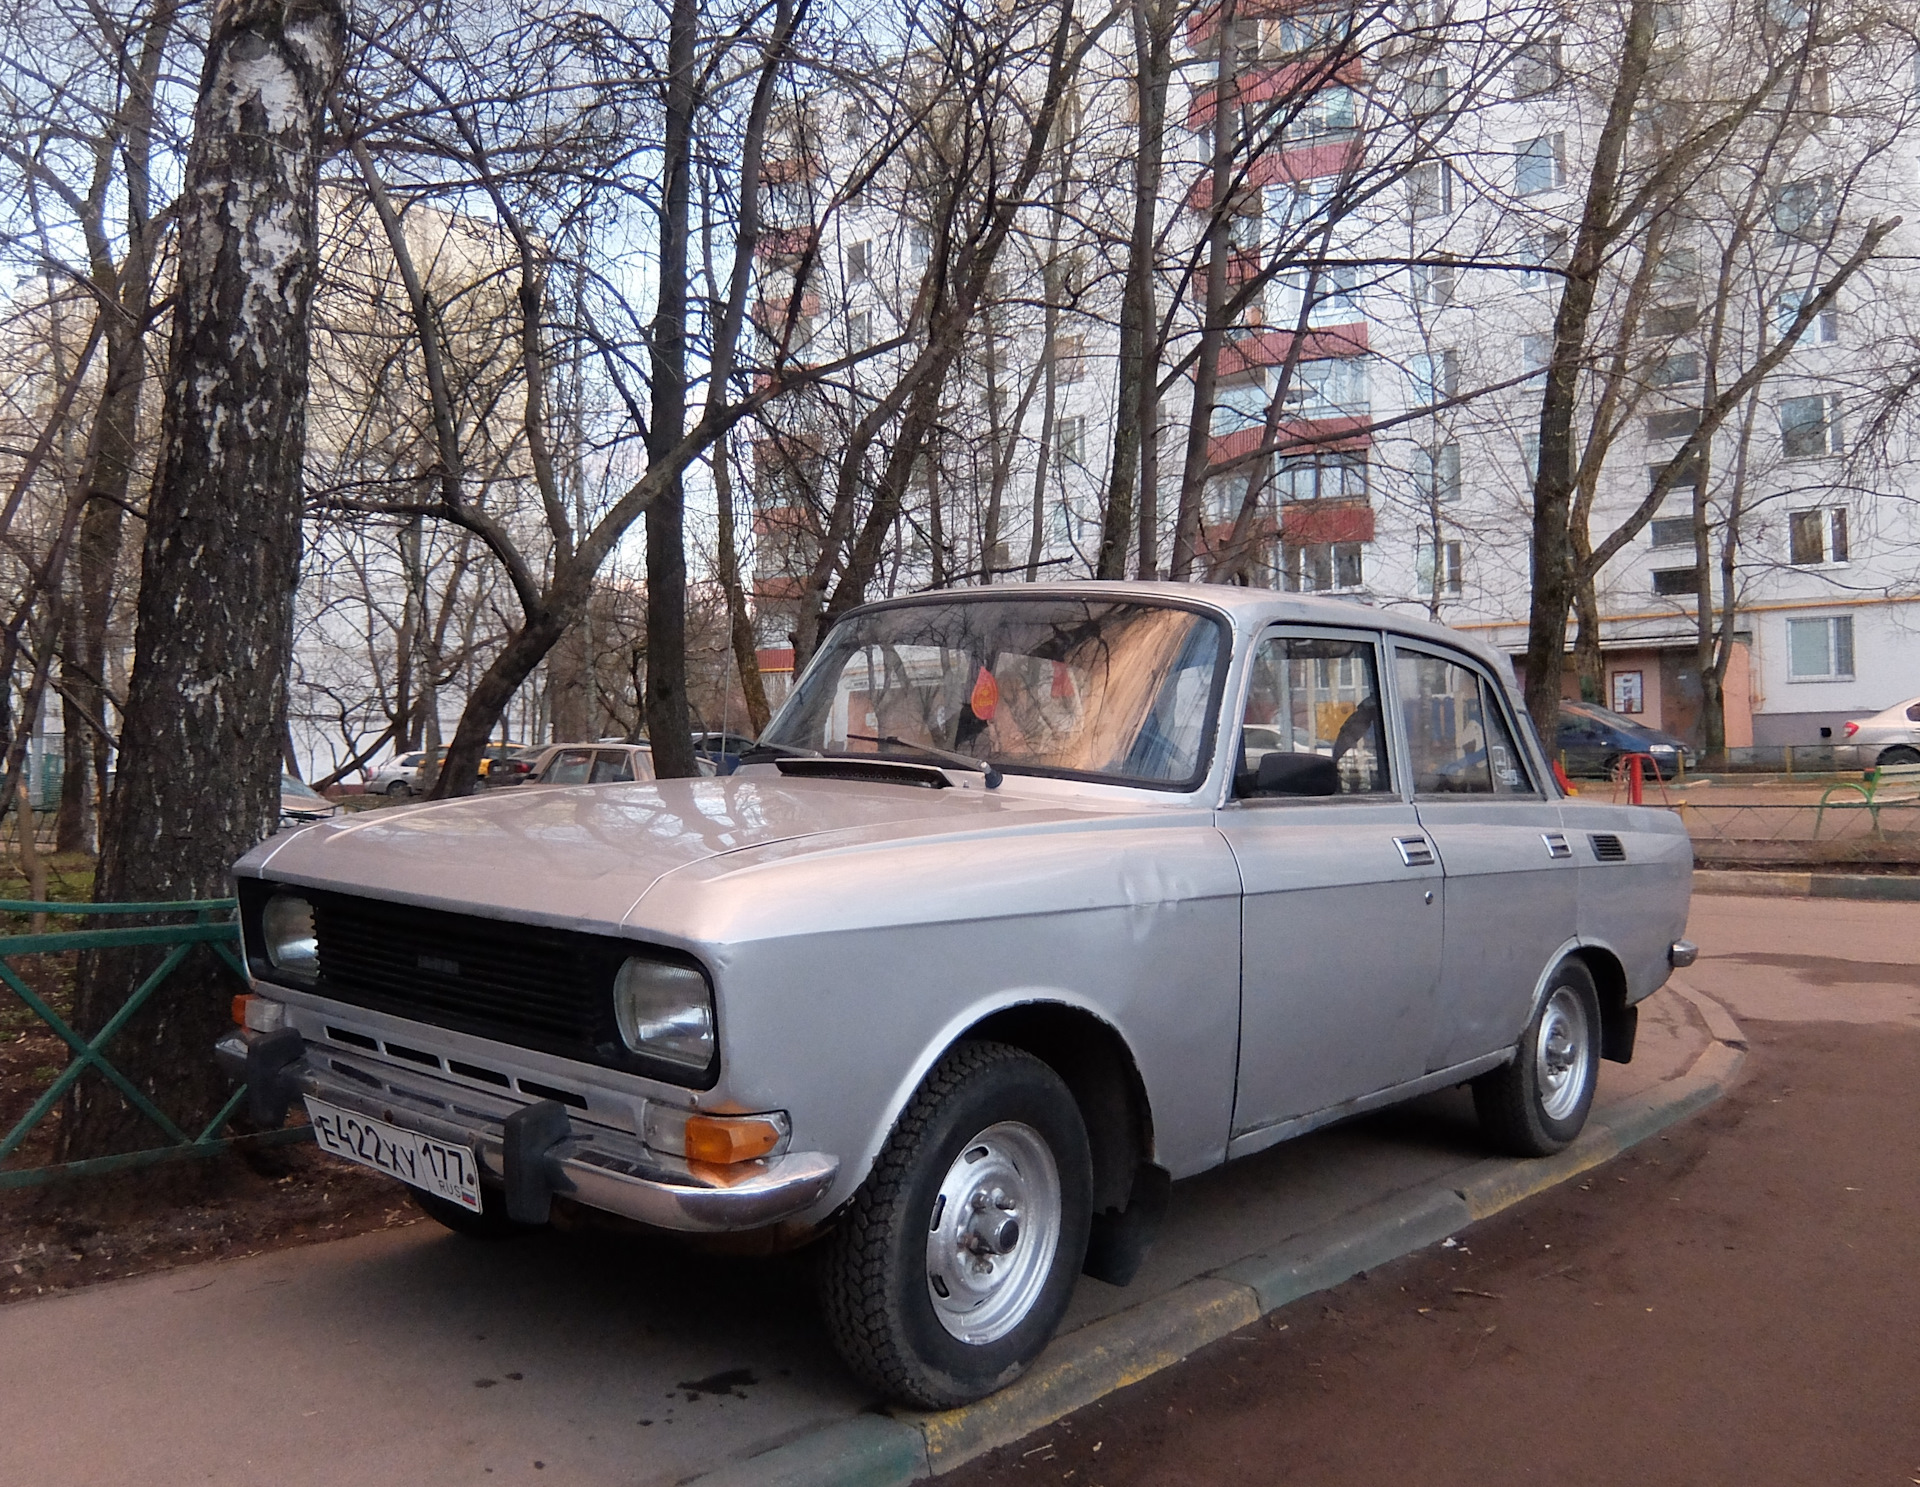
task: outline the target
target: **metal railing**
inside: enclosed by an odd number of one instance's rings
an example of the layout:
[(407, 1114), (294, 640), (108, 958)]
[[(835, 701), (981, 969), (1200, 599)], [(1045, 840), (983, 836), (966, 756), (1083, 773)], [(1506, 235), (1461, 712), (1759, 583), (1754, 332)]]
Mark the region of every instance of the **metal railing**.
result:
[[(225, 899), (178, 902), (89, 904), (0, 900), (0, 914), (31, 915), (36, 927), (44, 916), (70, 917), (192, 915), (191, 922), (0, 935), (0, 983), (71, 1051), (67, 1065), (0, 1139), (0, 1189), (36, 1186), (63, 1178), (93, 1175), (177, 1159), (212, 1156), (241, 1144), (271, 1144), (309, 1138), (306, 1126), (229, 1136), (220, 1134), (244, 1103), (245, 1087), (238, 1089), (196, 1136), (163, 1111), (110, 1061), (106, 1049), (198, 945), (207, 945), (244, 985), (246, 975), (240, 952), (235, 900)], [(29, 1168), (5, 1167), (89, 1070), (99, 1074), (164, 1138), (164, 1143), (134, 1151)], [(51, 956), (134, 947), (167, 947), (167, 953), (93, 1037), (82, 1036), (50, 1001), (20, 975), (13, 962), (23, 956)]]
[(1695, 841), (1808, 842), (1867, 842), (1900, 836), (1920, 836), (1920, 802), (1886, 803), (1874, 815), (1863, 809), (1845, 809), (1830, 805), (1823, 810), (1815, 800), (1802, 803), (1704, 803), (1689, 800), (1673, 802)]

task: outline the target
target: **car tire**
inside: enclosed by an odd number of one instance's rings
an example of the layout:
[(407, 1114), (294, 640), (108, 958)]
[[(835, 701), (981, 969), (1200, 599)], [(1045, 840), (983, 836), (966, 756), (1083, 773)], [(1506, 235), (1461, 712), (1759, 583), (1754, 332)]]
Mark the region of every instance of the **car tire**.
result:
[(411, 787), (404, 781), (397, 780), (390, 783), (386, 788), (384, 793), (391, 798), (402, 799), (411, 795)]
[(495, 1189), (482, 1186), (482, 1211), (477, 1214), (461, 1205), (409, 1185), (407, 1194), (421, 1212), (447, 1229), (466, 1238), (490, 1241), (503, 1240), (536, 1232), (540, 1226), (517, 1223), (506, 1215), (504, 1194)]
[(940, 1059), (909, 1103), (823, 1251), (820, 1276), (822, 1307), (830, 1334), (844, 1361), (863, 1382), (898, 1401), (930, 1410), (955, 1407), (991, 1393), (1020, 1375), (1050, 1340), (1065, 1310), (1084, 1259), (1090, 1222), (1091, 1163), (1084, 1121), (1072, 1095), (1053, 1069), (1022, 1050), (992, 1042), (963, 1042)]
[(1920, 764), (1920, 751), (1906, 745), (1896, 745), (1885, 750), (1879, 756), (1875, 764), (1882, 767)]
[(1566, 1148), (1580, 1133), (1590, 1112), (1597, 1078), (1602, 1029), (1596, 987), (1588, 969), (1577, 960), (1566, 960), (1556, 969), (1517, 1046), (1514, 1059), (1472, 1082), (1476, 1111), (1485, 1134), (1501, 1151), (1518, 1156), (1547, 1156)]

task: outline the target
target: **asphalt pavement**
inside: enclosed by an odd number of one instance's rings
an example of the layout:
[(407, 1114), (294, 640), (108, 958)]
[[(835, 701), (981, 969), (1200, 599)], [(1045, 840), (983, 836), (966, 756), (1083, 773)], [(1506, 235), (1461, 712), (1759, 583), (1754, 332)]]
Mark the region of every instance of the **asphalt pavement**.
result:
[[(695, 1254), (669, 1242), (561, 1232), (489, 1247), (422, 1226), (154, 1275), (0, 1308), (0, 1480), (35, 1484), (332, 1483), (674, 1483), (866, 1414), (876, 1403), (848, 1378), (829, 1349), (813, 1308), (804, 1257), (754, 1259)], [(1487, 1163), (1464, 1095), (1450, 1092), (1290, 1143), (1177, 1187), (1170, 1226), (1141, 1277), (1125, 1290), (1083, 1279), (1062, 1335), (1167, 1293), (1198, 1275), (1428, 1185), (1484, 1172)], [(1663, 992), (1647, 1004), (1636, 1063), (1604, 1066), (1597, 1115), (1687, 1070), (1711, 1041), (1700, 1014), (1682, 997)]]
[(1516, 1483), (1769, 1486), (1920, 1482), (1920, 1126), (1911, 1092), (1920, 1084), (1920, 904), (1697, 899), (1690, 929), (1704, 956), (1680, 983), (1721, 1003), (1750, 1051), (1734, 1089), (1716, 1104), (1609, 1163), (1427, 1249), (1269, 1315), (1170, 1369), (957, 1470), (953, 1487), (1173, 1487), (1409, 1481), (1435, 1487)]

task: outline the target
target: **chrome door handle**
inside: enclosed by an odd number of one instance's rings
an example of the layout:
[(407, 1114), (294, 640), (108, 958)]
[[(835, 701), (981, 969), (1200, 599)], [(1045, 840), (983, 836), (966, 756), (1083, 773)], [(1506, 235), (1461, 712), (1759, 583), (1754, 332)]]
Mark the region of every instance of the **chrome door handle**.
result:
[(1404, 865), (1410, 867), (1434, 866), (1435, 858), (1430, 842), (1422, 835), (1396, 836), (1393, 841), (1399, 852)]
[(1572, 849), (1565, 835), (1560, 832), (1542, 832), (1542, 839), (1550, 860), (1570, 859), (1573, 855)]

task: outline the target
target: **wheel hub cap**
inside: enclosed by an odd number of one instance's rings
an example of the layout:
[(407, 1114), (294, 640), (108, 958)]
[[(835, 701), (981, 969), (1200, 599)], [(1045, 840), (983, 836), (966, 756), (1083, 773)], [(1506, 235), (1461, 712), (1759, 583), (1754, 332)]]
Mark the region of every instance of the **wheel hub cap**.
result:
[(1592, 1036), (1586, 1012), (1578, 996), (1570, 988), (1558, 987), (1552, 993), (1542, 1015), (1536, 1047), (1536, 1068), (1541, 1107), (1549, 1118), (1559, 1121), (1568, 1118), (1580, 1103), (1587, 1082), (1593, 1057)]
[(942, 1326), (960, 1341), (977, 1345), (993, 1342), (1018, 1326), (1044, 1291), (1058, 1245), (1062, 1219), (1059, 1171), (1045, 1140), (1034, 1129), (1016, 1121), (987, 1127), (971, 1139), (951, 1165), (938, 1190), (929, 1221), (926, 1256), (929, 1295)]

